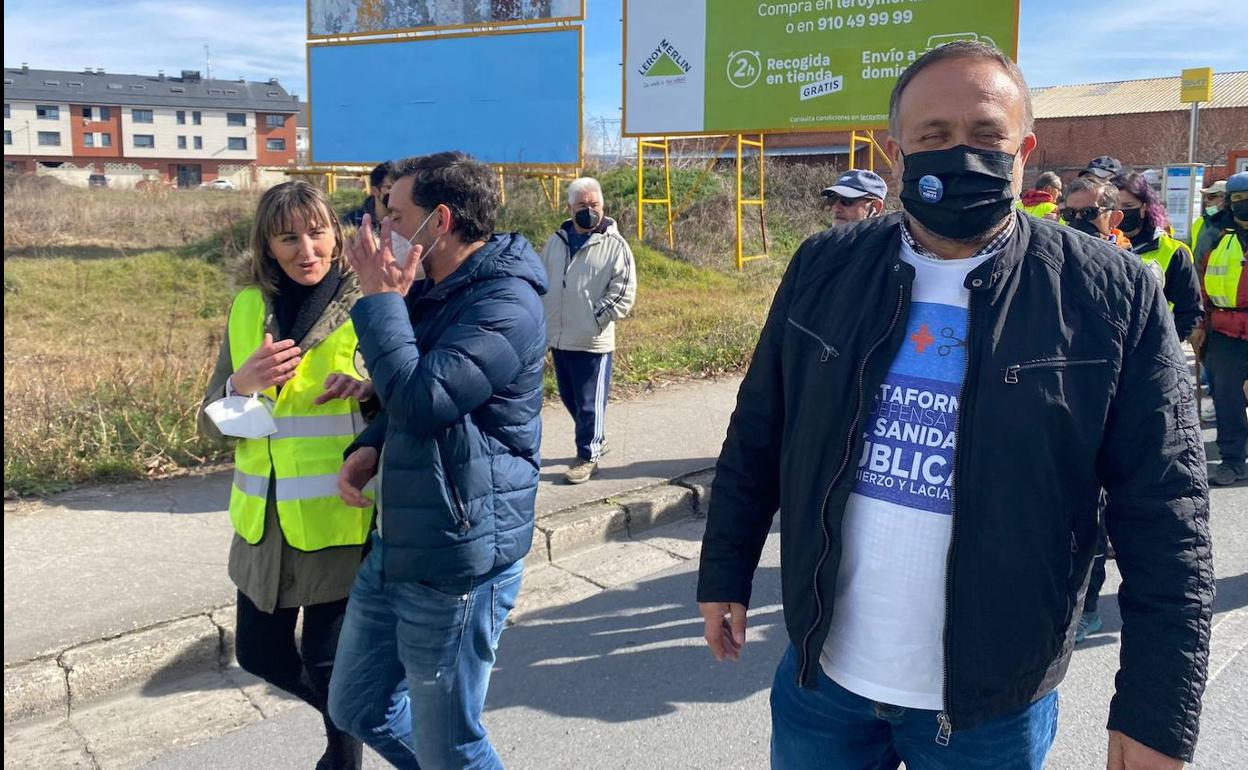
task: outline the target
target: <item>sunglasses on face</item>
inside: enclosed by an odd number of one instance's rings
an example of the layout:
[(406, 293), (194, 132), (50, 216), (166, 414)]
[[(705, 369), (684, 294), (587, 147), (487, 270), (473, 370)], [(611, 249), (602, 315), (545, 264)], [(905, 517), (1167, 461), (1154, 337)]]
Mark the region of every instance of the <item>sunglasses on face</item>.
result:
[(860, 203), (868, 199), (868, 196), (862, 196), (855, 198), (846, 197), (833, 193), (824, 196), (827, 207), (833, 207), (837, 205), (850, 206)]
[(1094, 206), (1093, 207), (1071, 208), (1069, 207), (1062, 209), (1061, 215), (1063, 219), (1069, 222), (1077, 219), (1086, 220), (1093, 220), (1099, 217), (1104, 212), (1110, 209)]

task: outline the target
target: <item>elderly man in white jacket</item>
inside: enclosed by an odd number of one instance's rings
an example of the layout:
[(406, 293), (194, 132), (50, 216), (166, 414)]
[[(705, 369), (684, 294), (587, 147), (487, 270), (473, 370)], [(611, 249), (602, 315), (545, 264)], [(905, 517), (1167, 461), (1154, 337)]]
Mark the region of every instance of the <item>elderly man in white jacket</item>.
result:
[(574, 420), (577, 459), (564, 476), (568, 484), (586, 483), (597, 469), (598, 460), (606, 450), (605, 419), (615, 342), (614, 322), (627, 316), (634, 303), (636, 288), (636, 269), (631, 249), (611, 218), (605, 217), (601, 186), (595, 178), (578, 178), (568, 185), (569, 218), (548, 240), (542, 253), (550, 287), (544, 298), (546, 327), (561, 398)]

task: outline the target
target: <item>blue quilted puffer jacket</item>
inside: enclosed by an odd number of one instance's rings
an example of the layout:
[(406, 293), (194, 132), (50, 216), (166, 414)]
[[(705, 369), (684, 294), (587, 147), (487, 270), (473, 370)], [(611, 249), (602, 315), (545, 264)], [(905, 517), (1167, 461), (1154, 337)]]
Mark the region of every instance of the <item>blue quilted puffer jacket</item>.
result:
[(539, 476), (543, 371), (546, 341), (541, 294), (546, 293), (546, 275), (539, 256), (520, 234), (496, 234), (442, 284), (417, 284), (405, 300), (394, 292), (364, 297), (355, 304), (352, 315), (360, 350), (385, 410), (346, 452), (365, 445), (382, 449), (380, 504), (385, 552), (384, 572), (388, 580), (410, 581), (482, 575), (521, 559), (530, 549)]

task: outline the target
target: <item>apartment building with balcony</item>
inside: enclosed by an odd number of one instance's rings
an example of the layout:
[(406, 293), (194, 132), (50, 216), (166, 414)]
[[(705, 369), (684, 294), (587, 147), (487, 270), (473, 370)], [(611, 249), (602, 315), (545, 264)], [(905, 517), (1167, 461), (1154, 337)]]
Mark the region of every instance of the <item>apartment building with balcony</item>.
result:
[(189, 188), (221, 178), (246, 187), (257, 182), (266, 169), (296, 164), (296, 118), (304, 109), (297, 96), (290, 95), (275, 79), (265, 82), (204, 79), (198, 71), (183, 71), (178, 77), (110, 74), (96, 68), (77, 72), (31, 69), (25, 65), (4, 70), (4, 160), (6, 169), (49, 173), (84, 184), (91, 174), (104, 174), (111, 186), (131, 186), (144, 179)]

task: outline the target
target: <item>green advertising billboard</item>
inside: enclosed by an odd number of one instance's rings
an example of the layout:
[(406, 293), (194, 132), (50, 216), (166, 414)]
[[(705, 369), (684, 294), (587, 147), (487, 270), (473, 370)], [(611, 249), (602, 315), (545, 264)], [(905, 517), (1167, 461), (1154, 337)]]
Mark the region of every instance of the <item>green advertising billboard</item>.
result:
[(923, 52), (955, 40), (978, 40), (993, 45), (1017, 59), (1018, 0), (806, 0), (790, 2), (760, 2), (756, 0), (624, 0), (624, 134), (631, 136), (682, 135), (852, 129), (884, 127), (889, 96), (898, 75)]

